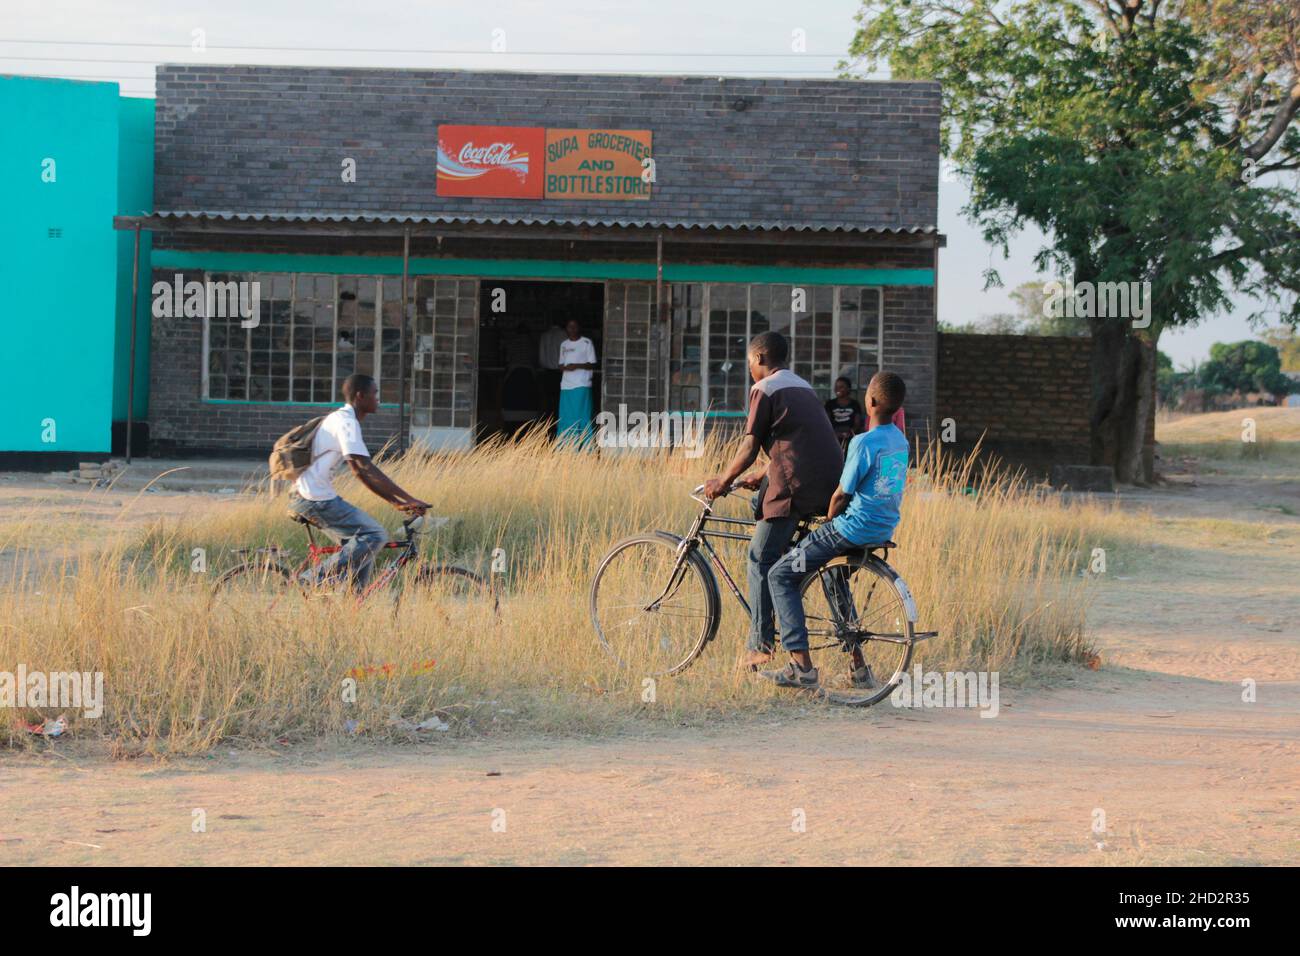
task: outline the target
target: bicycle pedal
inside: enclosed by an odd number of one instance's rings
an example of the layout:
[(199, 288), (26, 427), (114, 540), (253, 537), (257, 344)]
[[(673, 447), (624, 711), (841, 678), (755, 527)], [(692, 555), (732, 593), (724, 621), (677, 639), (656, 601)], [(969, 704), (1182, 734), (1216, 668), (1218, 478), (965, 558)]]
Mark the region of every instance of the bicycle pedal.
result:
[(928, 631), (924, 632), (914, 632), (913, 637), (914, 641), (920, 641), (938, 637), (940, 633), (937, 631)]

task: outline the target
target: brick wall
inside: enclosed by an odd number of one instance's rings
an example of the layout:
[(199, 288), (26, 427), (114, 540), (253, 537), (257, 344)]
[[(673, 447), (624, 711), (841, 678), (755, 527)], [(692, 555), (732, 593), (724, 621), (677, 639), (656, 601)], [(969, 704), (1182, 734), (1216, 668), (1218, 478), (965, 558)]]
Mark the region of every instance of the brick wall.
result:
[(1090, 339), (1086, 337), (1051, 337), (944, 333), (938, 336), (937, 400), (936, 423), (931, 434), (940, 438), (943, 419), (952, 418), (956, 428), (955, 450), (965, 454), (983, 436), (983, 449), (1037, 475), (1045, 474), (1052, 464), (1087, 464), (1089, 459)]
[(883, 367), (902, 376), (906, 387), (905, 416), (909, 435), (922, 435), (933, 428), (936, 406), (936, 382), (938, 371), (936, 365), (937, 334), (934, 319), (934, 287), (886, 287), (884, 291), (885, 327), (883, 341)]
[[(833, 226), (932, 227), (937, 224), (940, 87), (933, 82), (634, 76), (296, 67), (164, 65), (157, 68), (155, 209), (257, 212), (395, 212), (410, 215), (487, 215), (593, 219), (620, 218), (699, 224), (791, 223)], [(484, 124), (579, 128), (650, 129), (658, 179), (647, 201), (481, 199), (441, 197), (436, 194), (436, 133), (439, 124)], [(357, 161), (357, 182), (341, 182), (341, 161), (346, 157)]]

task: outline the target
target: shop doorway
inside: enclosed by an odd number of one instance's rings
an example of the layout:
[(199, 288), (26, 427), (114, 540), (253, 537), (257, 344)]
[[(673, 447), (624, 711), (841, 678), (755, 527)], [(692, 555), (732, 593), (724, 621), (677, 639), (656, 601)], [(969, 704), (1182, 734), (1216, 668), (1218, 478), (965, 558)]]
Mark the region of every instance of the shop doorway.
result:
[[(546, 369), (541, 352), (543, 344), (551, 341), (547, 331), (555, 327), (562, 329), (569, 318), (578, 320), (581, 334), (593, 340), (599, 362), (603, 360), (603, 321), (605, 286), (598, 282), (531, 281), (480, 280), (479, 297), (477, 423), (479, 440), (497, 434), (513, 436), (541, 421), (555, 418), (559, 397), (560, 373)], [(601, 395), (601, 371), (597, 369), (593, 380), (594, 395)]]

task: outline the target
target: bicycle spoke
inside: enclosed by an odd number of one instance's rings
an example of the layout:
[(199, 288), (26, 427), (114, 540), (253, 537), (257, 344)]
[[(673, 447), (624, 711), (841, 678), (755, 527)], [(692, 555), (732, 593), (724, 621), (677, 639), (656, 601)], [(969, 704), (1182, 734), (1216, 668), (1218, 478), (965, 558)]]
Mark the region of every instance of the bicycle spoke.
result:
[(624, 667), (635, 668), (646, 675), (675, 673), (693, 660), (714, 624), (710, 593), (700, 572), (698, 560), (680, 552), (676, 542), (650, 535), (622, 543), (603, 559), (592, 588), (591, 605), (593, 620), (602, 648)]
[[(863, 703), (882, 696), (910, 656), (911, 637), (905, 622), (905, 611), (900, 597), (883, 573), (872, 565), (833, 564), (805, 580), (803, 598), (810, 636), (817, 634), (819, 639), (810, 642), (810, 651), (824, 691), (829, 699), (844, 703)], [(879, 633), (871, 631), (871, 625), (887, 627)]]
[(679, 610), (689, 612), (691, 616), (697, 617), (703, 617), (707, 612), (702, 608), (679, 608), (676, 606), (666, 606), (660, 605), (655, 612), (664, 616), (681, 617), (688, 616), (685, 614), (665, 614), (665, 611), (670, 607), (675, 611)]

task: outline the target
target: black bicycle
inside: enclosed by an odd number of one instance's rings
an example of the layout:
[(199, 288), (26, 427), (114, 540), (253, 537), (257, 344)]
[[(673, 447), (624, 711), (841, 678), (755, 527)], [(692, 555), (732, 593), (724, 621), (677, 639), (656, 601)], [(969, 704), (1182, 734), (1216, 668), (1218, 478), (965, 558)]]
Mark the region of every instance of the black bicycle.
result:
[[(690, 495), (702, 508), (685, 536), (657, 529), (618, 541), (600, 561), (590, 588), (590, 611), (600, 644), (620, 665), (650, 676), (677, 675), (690, 666), (717, 635), (723, 612), (715, 567), (748, 618), (751, 608), (710, 539), (748, 542), (751, 534), (710, 528), (710, 524), (752, 528), (754, 520), (714, 514), (715, 502), (701, 497), (702, 484)], [(916, 631), (917, 609), (907, 585), (887, 561), (888, 552), (899, 545), (886, 541), (863, 546), (806, 575), (800, 589), (807, 620), (810, 653), (820, 675), (819, 693), (832, 703), (867, 707), (887, 697), (904, 676), (917, 643), (938, 633)], [(816, 519), (799, 522), (791, 547), (797, 547), (817, 524)], [(851, 665), (859, 657), (866, 666), (865, 674)]]

